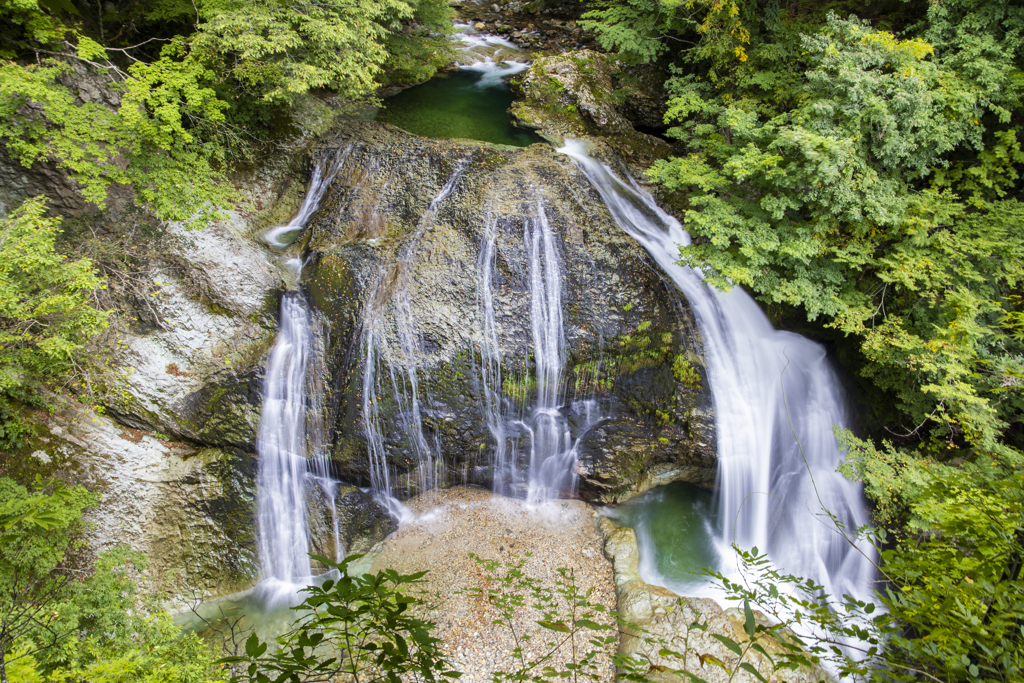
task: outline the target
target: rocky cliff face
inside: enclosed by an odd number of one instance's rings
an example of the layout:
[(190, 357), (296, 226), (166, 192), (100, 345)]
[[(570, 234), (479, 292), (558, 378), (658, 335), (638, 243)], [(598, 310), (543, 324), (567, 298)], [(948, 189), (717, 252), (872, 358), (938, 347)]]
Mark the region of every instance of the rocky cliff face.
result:
[(510, 112), (517, 125), (534, 130), (547, 139), (559, 141), (566, 137), (579, 138), (585, 136), (601, 138), (622, 158), (643, 167), (669, 154), (673, 149), (664, 139), (636, 130), (634, 123), (648, 129), (664, 129), (665, 99), (660, 76), (653, 68), (628, 67), (617, 62), (613, 56), (586, 49), (578, 49), (535, 59), (528, 70), (511, 81), (518, 98)]
[[(108, 278), (100, 300), (112, 312), (110, 328), (78, 359), (83, 370), (74, 386), (82, 403), (66, 396), (53, 396), (50, 413), (34, 415), (36, 435), (23, 451), (2, 459), (7, 472), (30, 478), (37, 473), (83, 484), (103, 495), (101, 503), (89, 512), (91, 548), (96, 551), (122, 543), (148, 556), (152, 585), (161, 589), (172, 603), (249, 588), (258, 576), (255, 540), (255, 440), (259, 417), (264, 358), (276, 335), (278, 299), (285, 286), (279, 256), (267, 249), (260, 235), (268, 226), (287, 222), (305, 194), (312, 141), (330, 124), (334, 114), (319, 102), (305, 101), (293, 112), (297, 130), (289, 152), (266, 159), (258, 168), (236, 179), (241, 203), (222, 220), (197, 231), (159, 222), (135, 204), (127, 188), (112, 188), (105, 212), (85, 205), (73, 184), (41, 163), (28, 170), (0, 157), (1, 212), (30, 195), (45, 194), (52, 198), (51, 209), (64, 216), (66, 248), (85, 250)], [(79, 98), (106, 97), (105, 91), (80, 73)], [(102, 250), (87, 251), (90, 240)]]
[[(715, 463), (698, 341), (686, 303), (637, 244), (614, 225), (599, 198), (567, 158), (545, 145), (512, 150), (482, 144), (418, 138), (381, 124), (349, 122), (334, 129), (311, 150), (308, 143), (239, 182), (250, 206), (199, 232), (168, 225), (157, 228), (145, 257), (135, 262), (130, 286), (111, 280), (110, 301), (121, 313), (90, 354), (100, 362), (89, 391), (103, 413), (68, 401), (53, 415), (39, 416), (37, 435), (24, 455), (31, 466), (103, 492), (103, 503), (91, 513), (95, 549), (123, 542), (149, 556), (154, 580), (178, 601), (248, 588), (257, 577), (254, 506), (255, 444), (265, 357), (276, 335), (278, 302), (289, 272), (283, 262), (300, 254), (306, 261), (302, 285), (324, 323), (326, 424), (335, 473), (350, 484), (369, 485), (375, 446), (400, 496), (447, 483), (493, 483), (496, 436), (489, 428), (488, 389), (506, 417), (528, 413), (536, 401), (536, 354), (532, 335), (529, 254), (523, 231), (543, 213), (554, 237), (565, 348), (558, 395), (579, 460), (579, 494), (590, 502), (615, 502), (674, 478), (712, 486)], [(267, 227), (288, 222), (305, 193), (310, 155), (316, 163), (345, 157), (330, 189), (296, 245), (284, 253), (269, 251), (260, 237)], [(359, 488), (339, 491), (340, 540), (348, 551), (364, 551), (393, 527)], [(315, 550), (329, 556), (337, 552), (322, 501), (312, 500)], [(528, 433), (515, 427), (502, 436), (515, 468), (525, 467)], [(97, 217), (90, 229), (113, 231), (127, 213)], [(480, 304), (484, 285), (493, 301), (494, 325), (487, 329)], [(597, 421), (585, 420), (578, 403), (589, 400), (598, 407)], [(483, 370), (490, 349), (497, 364), (489, 385)], [(491, 277), (482, 277), (485, 250), (490, 248)]]
[[(536, 358), (531, 328), (530, 274), (524, 232), (541, 207), (555, 237), (562, 282), (560, 295), (566, 354), (560, 395), (566, 415), (574, 401), (593, 399), (605, 418), (585, 431), (577, 424), (571, 432), (578, 445), (581, 496), (598, 503), (622, 500), (656, 483), (652, 473), (710, 486), (714, 475), (714, 452), (700, 366), (700, 350), (688, 307), (640, 246), (614, 225), (600, 199), (567, 157), (542, 144), (518, 151), (452, 141), (420, 139), (382, 124), (349, 123), (323, 141), (317, 154), (326, 160), (342, 149), (347, 155), (303, 241), (316, 266), (305, 277), (313, 301), (330, 322), (330, 414), (334, 462), (345, 479), (370, 482), (369, 447), (378, 448), (405, 491), (414, 491), (426, 482), (491, 481), (495, 439), (488, 427), (487, 389), (495, 390), (507, 412), (528, 412), (535, 399)], [(499, 350), (501, 387), (487, 387), (483, 373), (489, 343)], [(489, 339), (480, 297), (493, 299), (493, 343)], [(511, 431), (507, 451), (523, 453), (526, 434)], [(483, 251), (493, 255), (491, 279), (485, 283)], [(366, 406), (375, 412), (373, 425), (363, 420)], [(420, 434), (432, 457), (425, 463)]]

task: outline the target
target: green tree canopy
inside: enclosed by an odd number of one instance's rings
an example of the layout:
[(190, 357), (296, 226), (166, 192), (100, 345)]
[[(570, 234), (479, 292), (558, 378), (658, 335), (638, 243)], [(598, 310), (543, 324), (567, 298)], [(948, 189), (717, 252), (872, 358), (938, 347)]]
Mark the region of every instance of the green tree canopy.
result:
[(153, 5), (131, 1), (101, 4), (97, 18), (70, 2), (37, 4), (31, 0), (4, 0), (0, 7), (0, 137), (9, 155), (27, 167), (38, 162), (54, 164), (78, 183), (85, 198), (102, 209), (110, 185), (126, 185), (160, 218), (201, 224), (217, 216), (219, 208), (238, 201), (225, 176), (233, 161), (250, 157), (255, 148), (275, 137), (275, 127), (297, 96), (324, 88), (351, 105), (373, 100), (380, 83), (425, 78), (449, 59), (450, 11), (443, 0), (395, 0), (310, 3), (298, 0), (160, 2)]

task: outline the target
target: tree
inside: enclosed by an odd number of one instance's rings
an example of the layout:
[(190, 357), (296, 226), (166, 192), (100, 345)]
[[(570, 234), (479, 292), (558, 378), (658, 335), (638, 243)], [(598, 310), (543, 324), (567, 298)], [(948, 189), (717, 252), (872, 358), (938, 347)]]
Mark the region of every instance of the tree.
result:
[[(69, 0), (38, 5), (32, 0), (12, 0), (0, 5), (0, 137), (9, 155), (28, 168), (38, 162), (53, 164), (78, 184), (86, 200), (103, 209), (111, 186), (128, 186), (159, 218), (201, 225), (220, 216), (221, 209), (238, 201), (226, 176), (235, 161), (248, 161), (274, 138), (294, 99), (313, 90), (329, 89), (350, 105), (373, 101), (381, 81), (428, 77), (449, 58), (450, 48), (444, 38), (451, 12), (443, 0), (330, 2), (209, 0), (197, 3), (166, 0), (153, 4), (129, 1), (101, 6), (95, 24)], [(83, 96), (83, 81), (100, 95)]]
[(34, 384), (64, 372), (72, 362), (73, 354), (106, 325), (107, 314), (91, 305), (93, 293), (104, 285), (87, 259), (71, 261), (55, 250), (54, 242), (59, 232), (60, 219), (46, 216), (46, 202), (42, 197), (25, 201), (0, 222), (0, 393), (11, 394), (31, 389)]
[(25, 488), (6, 478), (0, 478), (0, 502), (5, 514), (4, 533), (0, 540), (0, 683), (7, 683), (7, 666), (17, 641), (32, 634), (38, 643), (27, 649), (20, 649), (14, 657), (28, 657), (41, 650), (55, 647), (66, 634), (62, 632), (52, 608), (74, 577), (65, 563), (77, 532), (83, 509), (97, 499), (80, 487), (68, 489), (60, 488), (49, 494), (40, 492), (30, 495)]
[(669, 115), (683, 123), (673, 134), (686, 140), (691, 154), (655, 164), (649, 175), (668, 189), (687, 191), (686, 225), (696, 239), (682, 254), (684, 263), (705, 269), (716, 286), (745, 285), (767, 302), (803, 307), (810, 319), (824, 317), (827, 325), (859, 338), (868, 362), (863, 372), (898, 396), (909, 436), (926, 424), (937, 427), (927, 432), (952, 447), (969, 443), (990, 452), (1000, 450), (1000, 437), (1021, 405), (1014, 395), (991, 399), (993, 388), (1015, 395), (1022, 354), (1014, 294), (1021, 277), (1014, 256), (1024, 245), (1023, 208), (1008, 196), (1018, 176), (1015, 166), (1024, 160), (1016, 128), (988, 130), (981, 119), (1002, 116), (1003, 105), (995, 102), (986, 86), (934, 58), (934, 47), (920, 38), (901, 40), (857, 21), (832, 18), (815, 34), (803, 36), (796, 51), (804, 75), (794, 79), (765, 75), (762, 83), (772, 85), (727, 96), (692, 78), (677, 81)]

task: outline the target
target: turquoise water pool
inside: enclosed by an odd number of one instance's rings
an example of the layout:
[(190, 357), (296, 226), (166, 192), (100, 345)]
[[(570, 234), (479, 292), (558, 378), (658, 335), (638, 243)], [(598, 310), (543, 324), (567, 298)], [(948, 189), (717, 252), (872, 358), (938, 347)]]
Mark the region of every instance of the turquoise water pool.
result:
[(480, 69), (462, 69), (441, 74), (426, 82), (403, 91), (385, 101), (375, 120), (389, 123), (416, 135), (443, 138), (465, 138), (505, 145), (524, 147), (543, 140), (536, 134), (513, 126), (507, 112), (514, 99), (510, 89), (500, 78), (500, 73), (515, 73), (514, 62), (507, 66), (492, 63)]

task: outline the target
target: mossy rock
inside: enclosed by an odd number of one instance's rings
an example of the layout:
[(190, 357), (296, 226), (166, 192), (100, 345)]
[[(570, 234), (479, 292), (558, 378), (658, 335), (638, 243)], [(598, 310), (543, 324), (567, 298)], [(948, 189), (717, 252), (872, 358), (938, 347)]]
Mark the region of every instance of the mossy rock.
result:
[[(566, 157), (543, 145), (499, 151), (461, 141), (425, 140), (374, 122), (350, 122), (338, 128), (319, 155), (343, 145), (353, 148), (305, 236), (315, 257), (306, 280), (312, 301), (330, 323), (329, 395), (332, 463), (339, 475), (361, 486), (371, 482), (365, 417), (367, 344), (373, 338), (374, 417), (382, 438), (374, 451), (382, 454), (398, 495), (413, 494), (427, 477), (420, 456), (425, 444), (440, 471), (436, 484), (471, 482), (488, 484), (495, 445), (488, 423), (482, 368), (485, 362), (480, 283), (484, 244), (492, 243), (491, 282), (502, 384), (491, 388), (507, 410), (529, 411), (536, 398), (530, 319), (530, 275), (524, 238), (527, 227), (538, 223), (537, 202), (543, 205), (561, 268), (566, 363), (562, 388), (567, 407), (574, 397), (593, 399), (630, 430), (615, 438), (584, 435), (585, 425), (574, 418), (570, 428), (585, 450), (580, 493), (595, 501), (628, 496), (629, 487), (642, 487), (643, 471), (668, 464), (691, 482), (706, 485), (713, 480), (716, 462), (705, 441), (695, 442), (708, 400), (693, 319), (684, 298), (667, 282), (644, 249), (611, 221), (603, 204)], [(429, 209), (444, 187), (445, 197)]]

